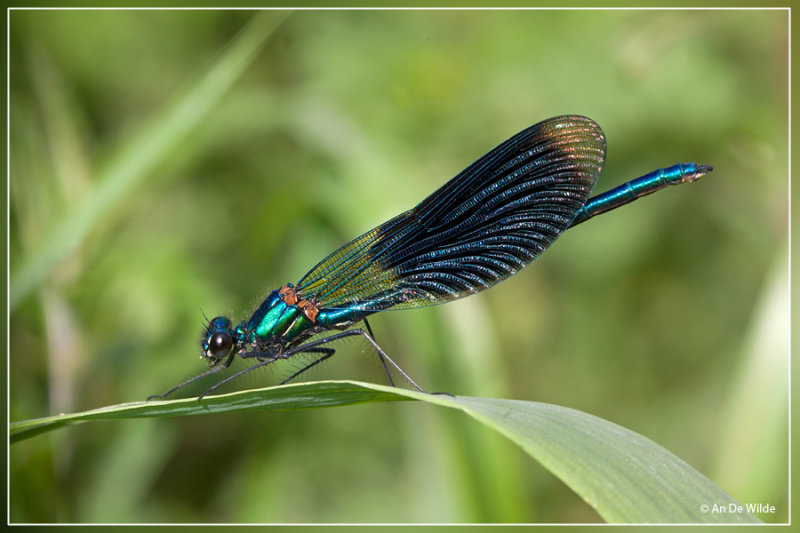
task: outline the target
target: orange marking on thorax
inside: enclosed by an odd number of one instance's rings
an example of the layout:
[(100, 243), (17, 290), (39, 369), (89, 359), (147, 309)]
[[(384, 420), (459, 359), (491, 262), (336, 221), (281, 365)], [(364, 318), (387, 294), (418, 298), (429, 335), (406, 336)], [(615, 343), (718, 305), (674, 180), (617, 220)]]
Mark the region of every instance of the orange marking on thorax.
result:
[(297, 293), (295, 287), (291, 285), (287, 284), (279, 290), (279, 294), (285, 303), (290, 306), (297, 304), (298, 300)]
[(300, 300), (297, 305), (297, 306), (312, 323), (316, 322), (316, 318), (319, 313), (319, 308), (315, 304), (308, 300)]
[(299, 310), (303, 312), (304, 316), (313, 323), (316, 321), (316, 318), (319, 313), (319, 309), (316, 304), (306, 299), (299, 299), (296, 288), (290, 284), (288, 284), (279, 289), (279, 294), (287, 306), (296, 306)]

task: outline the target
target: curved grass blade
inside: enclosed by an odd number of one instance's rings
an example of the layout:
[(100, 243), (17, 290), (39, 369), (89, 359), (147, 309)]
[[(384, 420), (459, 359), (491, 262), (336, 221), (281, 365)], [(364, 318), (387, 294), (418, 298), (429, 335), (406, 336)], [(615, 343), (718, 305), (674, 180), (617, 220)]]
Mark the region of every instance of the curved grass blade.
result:
[[(611, 422), (580, 411), (544, 403), (488, 398), (460, 397), (453, 400), (466, 413), (508, 437), (563, 481), (609, 523), (760, 523), (759, 518), (747, 512), (728, 514), (729, 505), (739, 505), (735, 499), (680, 458), (645, 437)], [(711, 512), (715, 505), (723, 508), (723, 512)]]
[(511, 439), (576, 492), (608, 522), (631, 523), (759, 523), (758, 518), (752, 514), (703, 512), (702, 507), (738, 505), (737, 501), (689, 465), (670, 452), (644, 437), (610, 422), (576, 410), (543, 403), (486, 398), (433, 395), (373, 384), (347, 381), (324, 381), (285, 385), (207, 397), (201, 402), (194, 398), (168, 401), (128, 403), (80, 413), (12, 423), (10, 427), (11, 443), (63, 426), (93, 420), (180, 416), (252, 410), (287, 410), (337, 406), (368, 402), (418, 400), (460, 410)]
[(253, 410), (289, 410), (328, 407), (378, 401), (401, 401), (411, 399), (395, 393), (368, 387), (361, 383), (322, 381), (278, 386), (204, 397), (202, 401), (192, 398), (164, 401), (145, 401), (125, 403), (82, 412), (10, 423), (10, 442), (13, 443), (61, 427), (93, 420), (111, 420), (139, 418), (185, 416)]

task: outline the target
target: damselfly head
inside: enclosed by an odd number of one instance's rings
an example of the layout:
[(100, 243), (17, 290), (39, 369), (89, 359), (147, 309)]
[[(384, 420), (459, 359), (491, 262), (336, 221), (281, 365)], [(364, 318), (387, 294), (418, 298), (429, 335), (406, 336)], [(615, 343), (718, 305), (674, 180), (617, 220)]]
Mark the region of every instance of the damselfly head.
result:
[(210, 321), (207, 327), (206, 333), (201, 343), (202, 357), (208, 360), (209, 366), (215, 366), (225, 359), (231, 352), (235, 346), (234, 337), (231, 320), (225, 317), (216, 317)]

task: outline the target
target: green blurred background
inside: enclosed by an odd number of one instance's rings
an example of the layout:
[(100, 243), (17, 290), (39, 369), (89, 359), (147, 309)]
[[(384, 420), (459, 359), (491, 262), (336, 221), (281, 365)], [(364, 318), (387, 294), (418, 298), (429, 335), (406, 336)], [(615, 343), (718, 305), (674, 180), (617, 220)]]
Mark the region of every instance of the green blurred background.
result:
[[(211, 111), (171, 138), (160, 125), (174, 104), (197, 87), (213, 65), (225, 67), (227, 47), (247, 25), (266, 36), (283, 13), (240, 11), (14, 11), (10, 23), (11, 183), (11, 297), (34, 257), (47, 257), (53, 240), (71, 243), (71, 222), (101, 205), (76, 247), (12, 303), (10, 322), (10, 417), (18, 420), (144, 399), (204, 370), (197, 344), (204, 313), (245, 319), (268, 292), (301, 275), (338, 246), (417, 202), (500, 141), (544, 118), (563, 113), (586, 114), (605, 128), (609, 150), (598, 192), (656, 168), (684, 161), (713, 164), (716, 170), (698, 183), (670, 189), (570, 230), (531, 267), (482, 295), (435, 308), (381, 313), (370, 322), (385, 350), (426, 389), (539, 401), (578, 408), (635, 430), (676, 453), (744, 503), (769, 503), (778, 508), (766, 521), (787, 520), (788, 275), (787, 264), (787, 11), (301, 11), (284, 18), (221, 98), (202, 101)], [(24, 522), (598, 522), (593, 510), (514, 445), (456, 412), (403, 403), (281, 413), (275, 412), (86, 424), (14, 444), (10, 452), (10, 519)], [(303, 378), (385, 381), (380, 365), (364, 341), (341, 342), (334, 358)], [(238, 389), (275, 384), (299, 362), (238, 379)], [(121, 165), (135, 176), (117, 201), (97, 193)]]

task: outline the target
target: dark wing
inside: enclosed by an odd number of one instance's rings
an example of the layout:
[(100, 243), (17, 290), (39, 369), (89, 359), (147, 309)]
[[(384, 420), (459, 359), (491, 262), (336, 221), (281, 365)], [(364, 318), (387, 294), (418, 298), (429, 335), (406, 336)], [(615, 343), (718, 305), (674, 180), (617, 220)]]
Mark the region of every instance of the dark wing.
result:
[(298, 292), (305, 298), (314, 298), (322, 308), (349, 308), (378, 311), (392, 307), (404, 308), (438, 304), (479, 292), (514, 274), (539, 256), (568, 227), (591, 193), (602, 170), (606, 148), (604, 134), (598, 125), (587, 117), (570, 115), (552, 118), (534, 125), (505, 141), (475, 162), (412, 209), (393, 218), (338, 249), (313, 268), (298, 284)]

